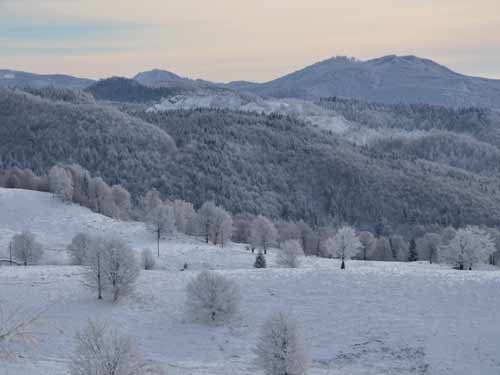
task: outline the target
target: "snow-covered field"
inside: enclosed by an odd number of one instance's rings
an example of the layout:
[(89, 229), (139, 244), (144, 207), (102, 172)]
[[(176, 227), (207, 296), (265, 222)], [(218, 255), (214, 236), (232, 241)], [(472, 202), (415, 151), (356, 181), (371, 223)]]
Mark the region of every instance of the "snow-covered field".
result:
[[(269, 269), (252, 269), (254, 257), (243, 245), (231, 245), (223, 249), (207, 245), (198, 239), (180, 236), (161, 242), (161, 269), (141, 273), (136, 291), (116, 304), (96, 300), (94, 295), (81, 284), (82, 267), (53, 264), (66, 263), (63, 248), (78, 231), (118, 236), (126, 240), (139, 251), (145, 247), (155, 248), (154, 236), (140, 223), (119, 223), (76, 206), (63, 204), (44, 193), (0, 189), (0, 247), (4, 252), (11, 235), (23, 229), (31, 229), (50, 252), (44, 260), (52, 265), (26, 267), (0, 267), (0, 301), (8, 311), (21, 304), (26, 312), (44, 309), (42, 321), (36, 328), (37, 343), (16, 360), (0, 360), (0, 375), (67, 375), (67, 361), (72, 351), (74, 334), (90, 319), (104, 320), (137, 339), (141, 351), (149, 358), (163, 364), (168, 374), (222, 374), (226, 375), (261, 374), (254, 363), (253, 351), (259, 326), (272, 311), (281, 310), (291, 312), (303, 326), (306, 345), (312, 361), (310, 375), (419, 374), (491, 375), (500, 373), (500, 272), (495, 270), (459, 272), (442, 266), (417, 263), (347, 262), (348, 270), (341, 271), (337, 260), (307, 258), (299, 269), (281, 269), (275, 266), (273, 254), (268, 257)], [(241, 313), (225, 327), (209, 327), (191, 322), (185, 314), (185, 286), (200, 270), (214, 269), (237, 282), (242, 290)], [(186, 272), (178, 271), (185, 261), (190, 266)]]

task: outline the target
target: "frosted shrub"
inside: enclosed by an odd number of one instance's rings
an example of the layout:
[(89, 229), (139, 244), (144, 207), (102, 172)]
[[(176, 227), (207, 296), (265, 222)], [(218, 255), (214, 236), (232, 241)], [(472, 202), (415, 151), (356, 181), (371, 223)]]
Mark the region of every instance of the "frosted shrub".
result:
[(278, 253), (276, 260), (277, 264), (286, 267), (291, 268), (295, 268), (299, 267), (300, 263), (300, 257), (304, 255), (301, 245), (297, 240), (288, 240), (283, 243), (282, 247)]
[(224, 323), (239, 311), (240, 294), (238, 286), (234, 281), (226, 279), (225, 277), (214, 272), (207, 271), (203, 271), (187, 285), (187, 305), (188, 311), (193, 319), (207, 323), (217, 324)]
[(78, 332), (75, 338), (76, 344), (69, 366), (71, 375), (135, 375), (162, 374), (163, 372), (144, 359), (140, 353), (138, 353), (136, 345), (133, 339), (124, 335), (120, 335), (115, 331), (109, 330), (105, 324), (91, 321), (82, 331)]

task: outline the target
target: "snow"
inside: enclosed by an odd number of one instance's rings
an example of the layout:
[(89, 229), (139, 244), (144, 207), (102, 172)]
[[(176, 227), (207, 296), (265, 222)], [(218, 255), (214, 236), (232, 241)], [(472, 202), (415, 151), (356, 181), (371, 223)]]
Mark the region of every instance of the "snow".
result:
[[(223, 249), (205, 244), (199, 239), (179, 235), (162, 242), (161, 269), (142, 272), (135, 292), (117, 304), (99, 300), (81, 284), (82, 267), (66, 265), (45, 265), (26, 267), (0, 266), (0, 301), (8, 311), (21, 304), (25, 309), (33, 311), (45, 308), (41, 324), (37, 328), (37, 345), (23, 351), (22, 358), (0, 362), (0, 375), (67, 375), (67, 360), (71, 353), (75, 332), (84, 326), (89, 318), (105, 320), (121, 331), (135, 337), (143, 354), (162, 364), (169, 374), (245, 375), (262, 373), (255, 367), (253, 351), (259, 328), (272, 311), (285, 310), (295, 316), (303, 328), (306, 347), (312, 360), (311, 375), (444, 374), (462, 375), (499, 373), (500, 301), (497, 297), (500, 284), (500, 272), (496, 270), (456, 271), (445, 266), (413, 263), (347, 261), (347, 270), (341, 271), (337, 260), (306, 258), (298, 269), (282, 269), (275, 265), (275, 250), (267, 258), (270, 269), (252, 269), (254, 256), (241, 245), (231, 244)], [(154, 236), (142, 224), (117, 222), (76, 206), (61, 203), (45, 193), (0, 189), (0, 246), (3, 250), (12, 233), (31, 228), (43, 244), (54, 249), (52, 256), (60, 255), (72, 236), (84, 227), (90, 232), (122, 236), (139, 252), (144, 247), (155, 248)], [(191, 322), (185, 312), (185, 287), (200, 269), (213, 269), (238, 283), (242, 292), (241, 313), (225, 327), (211, 327)], [(187, 271), (179, 272), (184, 260), (190, 265)]]

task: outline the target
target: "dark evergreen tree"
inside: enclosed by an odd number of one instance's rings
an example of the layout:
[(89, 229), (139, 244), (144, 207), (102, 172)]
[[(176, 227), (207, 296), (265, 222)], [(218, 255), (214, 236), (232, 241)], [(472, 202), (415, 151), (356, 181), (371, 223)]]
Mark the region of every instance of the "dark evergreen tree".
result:
[(412, 238), (410, 242), (409, 249), (409, 255), (408, 259), (410, 262), (417, 261), (418, 259), (418, 255), (416, 243), (415, 238)]
[(261, 252), (260, 251), (256, 257), (254, 265), (255, 268), (266, 268), (266, 260), (264, 254)]

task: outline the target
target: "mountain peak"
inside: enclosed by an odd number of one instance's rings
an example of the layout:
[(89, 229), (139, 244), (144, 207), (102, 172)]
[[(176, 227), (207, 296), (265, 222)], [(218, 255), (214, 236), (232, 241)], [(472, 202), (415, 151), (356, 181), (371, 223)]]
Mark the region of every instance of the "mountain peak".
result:
[(184, 81), (188, 80), (188, 79), (166, 70), (156, 69), (151, 70), (138, 73), (133, 79), (145, 85), (157, 84), (159, 82), (172, 81), (177, 82)]

